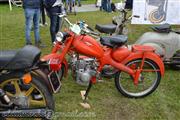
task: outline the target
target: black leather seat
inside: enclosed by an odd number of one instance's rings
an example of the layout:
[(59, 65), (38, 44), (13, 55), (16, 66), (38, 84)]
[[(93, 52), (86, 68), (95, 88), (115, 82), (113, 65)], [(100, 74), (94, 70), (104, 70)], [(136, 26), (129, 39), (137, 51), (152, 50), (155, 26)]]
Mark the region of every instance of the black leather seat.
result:
[(119, 47), (123, 45), (127, 42), (128, 38), (127, 36), (123, 35), (118, 35), (114, 36), (102, 37), (100, 39), (101, 44), (112, 48), (115, 47)]
[(17, 52), (18, 51), (0, 51), (0, 68), (2, 68), (6, 65), (13, 59)]
[(157, 26), (153, 26), (152, 29), (157, 32), (164, 33), (169, 33), (171, 30), (171, 26), (168, 24), (164, 24)]
[(31, 67), (39, 60), (41, 52), (39, 49), (33, 46), (29, 45), (28, 45), (24, 47), (23, 48), (16, 51), (0, 51), (0, 69), (12, 70), (16, 70), (29, 68)]
[(112, 24), (103, 25), (99, 24), (96, 24), (95, 29), (97, 29), (99, 32), (109, 34), (113, 34), (114, 33), (116, 29), (116, 25)]

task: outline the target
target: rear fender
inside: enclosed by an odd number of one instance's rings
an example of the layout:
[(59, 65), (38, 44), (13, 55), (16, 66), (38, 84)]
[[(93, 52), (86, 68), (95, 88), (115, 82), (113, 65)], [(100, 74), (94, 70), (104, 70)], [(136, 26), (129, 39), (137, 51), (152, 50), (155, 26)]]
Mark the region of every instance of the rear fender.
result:
[(155, 52), (159, 55), (163, 57), (166, 55), (166, 51), (165, 50), (161, 44), (153, 43), (145, 43), (141, 45), (152, 46), (154, 49), (155, 47)]
[(53, 93), (53, 91), (49, 81), (46, 74), (40, 70), (33, 70), (35, 71), (31, 71), (31, 75), (37, 78), (38, 78), (38, 80), (42, 81), (40, 82), (46, 85), (51, 93)]
[[(152, 60), (153, 61), (157, 64), (160, 69), (160, 72), (162, 76), (164, 76), (165, 68), (164, 69), (164, 64), (162, 60), (159, 56), (152, 52), (145, 52), (144, 55), (145, 58), (148, 59)], [(137, 52), (130, 54), (127, 58), (122, 61), (123, 64), (126, 64), (131, 61), (137, 59), (142, 59), (143, 57), (143, 53), (141, 52)]]
[[(41, 58), (41, 61), (50, 61), (48, 60), (55, 58), (53, 59), (58, 58), (61, 56), (59, 54), (53, 53), (52, 54), (46, 55)], [(60, 66), (64, 66), (64, 71), (65, 69), (64, 73), (66, 73), (63, 75), (67, 76), (68, 72), (68, 63), (66, 59), (64, 58), (62, 62), (62, 65)]]

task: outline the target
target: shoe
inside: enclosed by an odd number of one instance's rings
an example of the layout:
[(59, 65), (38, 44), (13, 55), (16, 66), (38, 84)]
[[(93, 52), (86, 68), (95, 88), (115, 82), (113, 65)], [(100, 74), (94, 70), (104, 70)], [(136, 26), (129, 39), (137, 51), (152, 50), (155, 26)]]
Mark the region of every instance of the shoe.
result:
[(32, 45), (32, 43), (30, 42), (28, 43), (25, 44), (27, 45)]
[(35, 43), (35, 46), (39, 48), (43, 48), (48, 47), (44, 44), (40, 42), (42, 41), (37, 42), (39, 43)]
[(41, 27), (45, 26), (41, 23), (38, 25)]
[(48, 26), (48, 23), (47, 22), (43, 25)]
[(39, 46), (40, 48), (44, 48), (48, 46), (42, 43), (40, 43)]
[(81, 7), (83, 5), (79, 4), (78, 7)]
[(34, 97), (35, 100), (42, 100), (43, 98), (41, 94), (35, 94)]

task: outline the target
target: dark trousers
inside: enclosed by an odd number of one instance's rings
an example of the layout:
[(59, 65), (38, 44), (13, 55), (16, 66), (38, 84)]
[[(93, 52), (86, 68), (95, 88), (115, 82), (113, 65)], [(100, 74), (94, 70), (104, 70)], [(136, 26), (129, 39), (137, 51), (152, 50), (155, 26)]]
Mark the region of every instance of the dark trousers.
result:
[(107, 11), (108, 12), (112, 12), (110, 0), (102, 0), (102, 6), (101, 6), (103, 10)]
[(45, 11), (44, 6), (41, 6), (41, 12), (42, 18), (41, 16), (40, 23), (42, 23), (44, 25), (46, 22)]
[(52, 44), (56, 39), (56, 35), (59, 30), (60, 26), (60, 22), (61, 22), (60, 18), (56, 15), (50, 15), (50, 31)]
[(59, 30), (61, 27), (61, 19), (57, 14), (57, 13), (61, 13), (61, 7), (57, 7), (59, 6), (47, 9), (47, 12), (50, 19), (50, 32), (52, 44), (56, 39), (56, 35)]

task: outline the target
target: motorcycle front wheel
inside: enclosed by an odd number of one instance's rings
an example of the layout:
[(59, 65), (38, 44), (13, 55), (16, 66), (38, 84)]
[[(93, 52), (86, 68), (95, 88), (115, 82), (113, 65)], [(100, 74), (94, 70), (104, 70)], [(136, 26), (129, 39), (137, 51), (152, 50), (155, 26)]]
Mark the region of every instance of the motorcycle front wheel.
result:
[[(159, 84), (161, 79), (161, 76), (160, 71), (156, 63), (151, 60), (147, 59), (144, 62), (143, 70), (142, 71), (139, 78), (138, 83), (137, 85), (134, 84), (133, 77), (127, 73), (126, 73), (122, 71), (118, 72), (115, 77), (115, 85), (119, 92), (123, 95), (127, 97), (134, 98), (139, 98), (144, 97), (150, 94), (154, 91), (155, 91)], [(131, 69), (136, 70), (140, 67), (142, 59), (137, 59), (137, 60), (133, 60), (129, 62), (126, 66), (130, 67)]]
[[(34, 75), (32, 75), (32, 80), (30, 84), (24, 84), (22, 80), (21, 81), (22, 74), (10, 74), (12, 73), (0, 76), (0, 88), (3, 89), (13, 103), (18, 106), (18, 109), (35, 109), (42, 108), (47, 109), (54, 110), (54, 100), (52, 95), (48, 89), (48, 87), (39, 80), (38, 81), (38, 77)], [(13, 120), (16, 118), (6, 118), (9, 120)], [(47, 118), (40, 118), (41, 120), (45, 120)], [(7, 109), (2, 109), (5, 110)], [(26, 119), (28, 118), (23, 118)], [(38, 118), (33, 118), (36, 119)]]

